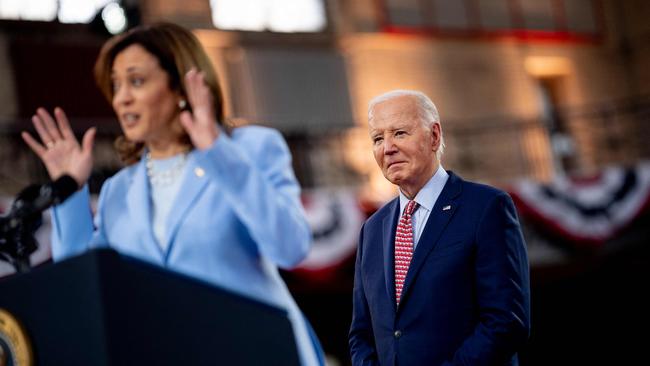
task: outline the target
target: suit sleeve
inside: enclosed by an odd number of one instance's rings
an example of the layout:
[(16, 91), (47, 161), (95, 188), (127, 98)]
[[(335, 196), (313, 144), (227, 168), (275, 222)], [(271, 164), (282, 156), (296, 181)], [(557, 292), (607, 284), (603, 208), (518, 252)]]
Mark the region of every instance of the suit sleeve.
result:
[(261, 254), (282, 268), (292, 268), (301, 262), (307, 254), (311, 244), (311, 232), (300, 201), (300, 188), (293, 172), (290, 153), (284, 140), (277, 131), (258, 127), (243, 127), (231, 137), (222, 133), (210, 149), (198, 152), (197, 157), (199, 162), (213, 182), (223, 188), (227, 199), (239, 219), (246, 228)]
[(479, 322), (471, 336), (465, 340), (452, 359), (453, 365), (492, 365), (506, 363), (527, 341), (530, 329), (529, 288), (529, 271), (525, 244), (517, 218), (515, 207), (508, 195), (502, 192), (493, 199), (486, 209), (479, 224), (476, 240), (477, 244), (475, 271), (479, 312)]
[(71, 256), (77, 255), (82, 253), (90, 247), (107, 245), (103, 229), (101, 213), (106, 192), (110, 183), (110, 179), (104, 183), (99, 197), (98, 208), (98, 214), (93, 217), (88, 186), (84, 185), (80, 190), (62, 203), (53, 207), (51, 212), (52, 224), (52, 233), (51, 237), (52, 255), (55, 261), (61, 260)]
[(379, 365), (373, 333), (371, 318), (361, 276), (361, 267), (363, 247), (363, 235), (365, 223), (361, 230), (357, 253), (356, 257), (353, 293), (353, 310), (351, 326), (349, 334), (349, 344), (353, 366), (364, 366)]

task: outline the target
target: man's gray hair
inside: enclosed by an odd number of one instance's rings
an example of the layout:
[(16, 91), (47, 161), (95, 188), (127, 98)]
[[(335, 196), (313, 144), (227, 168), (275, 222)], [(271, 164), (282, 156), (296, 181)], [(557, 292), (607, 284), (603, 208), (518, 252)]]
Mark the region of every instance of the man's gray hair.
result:
[(444, 138), (438, 111), (434, 103), (423, 92), (412, 90), (393, 90), (374, 97), (369, 103), (368, 110), (368, 119), (370, 122), (373, 118), (373, 111), (375, 106), (380, 103), (396, 98), (404, 96), (408, 96), (412, 97), (416, 100), (418, 108), (418, 114), (424, 126), (430, 129), (436, 123), (440, 124), (441, 136), (440, 146), (436, 152), (436, 158), (440, 161), (442, 155), (445, 147)]

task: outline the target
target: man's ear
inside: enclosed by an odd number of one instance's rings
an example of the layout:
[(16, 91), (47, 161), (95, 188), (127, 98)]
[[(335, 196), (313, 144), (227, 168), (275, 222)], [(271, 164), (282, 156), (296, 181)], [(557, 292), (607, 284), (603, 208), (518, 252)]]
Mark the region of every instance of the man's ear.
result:
[(440, 148), (441, 134), (441, 128), (439, 123), (435, 123), (431, 126), (430, 131), (430, 137), (434, 152), (435, 151)]

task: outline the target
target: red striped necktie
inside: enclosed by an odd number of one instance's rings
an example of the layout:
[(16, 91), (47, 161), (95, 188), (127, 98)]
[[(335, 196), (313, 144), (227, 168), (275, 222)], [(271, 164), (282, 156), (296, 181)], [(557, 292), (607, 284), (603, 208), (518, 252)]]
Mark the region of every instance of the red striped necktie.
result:
[(413, 238), (412, 215), (417, 207), (417, 203), (412, 200), (408, 202), (397, 226), (395, 240), (395, 251), (394, 255), (395, 263), (395, 289), (397, 306), (399, 304), (403, 286), (413, 253)]

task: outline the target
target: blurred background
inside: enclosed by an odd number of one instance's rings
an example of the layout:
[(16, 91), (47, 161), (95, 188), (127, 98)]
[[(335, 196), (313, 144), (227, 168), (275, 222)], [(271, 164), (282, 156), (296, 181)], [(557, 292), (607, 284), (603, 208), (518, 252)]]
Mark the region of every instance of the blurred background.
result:
[[(359, 229), (364, 219), (397, 193), (374, 164), (366, 123), (367, 104), (371, 97), (392, 89), (416, 89), (425, 92), (438, 106), (447, 145), (442, 165), (466, 178), (492, 184), (509, 192), (517, 204), (530, 256), (533, 324), (530, 342), (520, 355), (522, 365), (575, 364), (628, 364), (645, 358), (650, 304), (645, 295), (650, 277), (650, 16), (650, 2), (640, 0), (57, 0), (0, 0), (0, 212), (6, 212), (15, 194), (28, 184), (47, 181), (45, 169), (21, 140), (19, 131), (32, 129), (30, 119), (37, 107), (63, 107), (78, 135), (91, 126), (98, 126), (91, 190), (97, 193), (102, 181), (122, 167), (111, 146), (120, 129), (110, 107), (93, 83), (92, 68), (101, 45), (111, 36), (136, 25), (169, 20), (194, 30), (217, 68), (226, 99), (226, 113), (231, 124), (264, 124), (281, 130), (293, 152), (295, 170), (303, 189), (303, 200), (314, 234), (314, 248), (300, 268), (282, 274), (320, 337), (331, 365), (348, 365), (347, 332), (350, 321), (354, 255)], [(32, 258), (34, 264), (48, 265), (50, 258), (47, 217), (37, 236), (42, 245)], [(0, 262), (0, 275), (10, 275), (10, 267)]]

